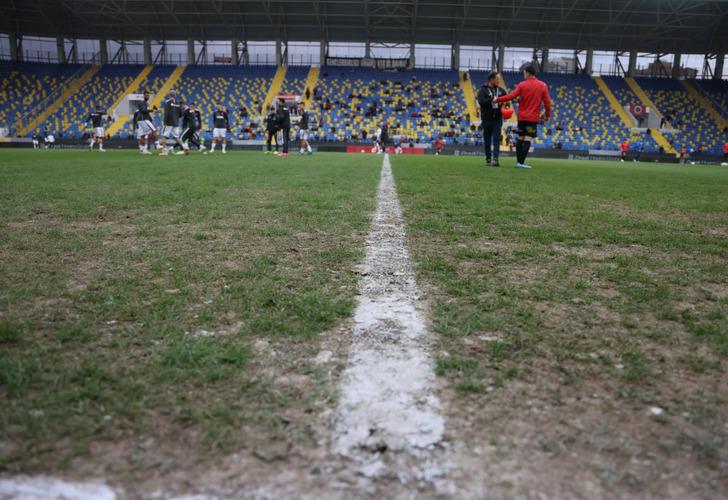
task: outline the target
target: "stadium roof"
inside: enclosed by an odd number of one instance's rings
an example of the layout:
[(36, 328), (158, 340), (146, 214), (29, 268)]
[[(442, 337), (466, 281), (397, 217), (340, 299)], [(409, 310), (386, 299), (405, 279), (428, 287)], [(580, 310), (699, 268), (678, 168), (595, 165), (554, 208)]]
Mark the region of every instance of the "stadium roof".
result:
[(381, 42), (481, 45), (619, 50), (634, 49), (647, 52), (714, 53), (728, 51), (728, 0), (403, 0), (270, 0), (264, 1), (208, 0), (3, 0), (0, 4), (0, 31), (17, 34), (75, 38), (86, 38), (174, 40), (192, 38), (199, 40), (261, 40)]

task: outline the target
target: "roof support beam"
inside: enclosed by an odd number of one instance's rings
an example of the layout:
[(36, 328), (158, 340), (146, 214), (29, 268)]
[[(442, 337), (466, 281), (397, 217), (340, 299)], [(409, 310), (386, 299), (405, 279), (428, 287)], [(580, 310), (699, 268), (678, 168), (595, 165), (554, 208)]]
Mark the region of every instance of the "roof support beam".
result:
[(103, 64), (108, 64), (109, 60), (108, 51), (108, 41), (104, 38), (98, 39), (100, 51), (99, 49), (100, 63)]
[(714, 69), (713, 74), (713, 78), (718, 80), (722, 79), (723, 72), (724, 70), (725, 54), (720, 53), (716, 55), (716, 60)]
[(67, 59), (65, 49), (65, 39), (62, 37), (56, 37), (57, 58), (59, 63), (62, 64), (67, 64)]

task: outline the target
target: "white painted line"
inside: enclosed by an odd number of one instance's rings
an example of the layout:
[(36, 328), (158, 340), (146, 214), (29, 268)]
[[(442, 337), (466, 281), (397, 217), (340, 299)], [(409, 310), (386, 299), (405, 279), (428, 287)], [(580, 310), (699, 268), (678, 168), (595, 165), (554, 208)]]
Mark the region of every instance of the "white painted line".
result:
[(68, 482), (60, 479), (47, 476), (30, 477), (26, 476), (19, 476), (15, 477), (0, 477), (0, 499), (7, 500), (116, 500), (116, 495), (113, 490), (103, 483), (99, 482)]
[(435, 377), (429, 347), (430, 338), (417, 303), (419, 294), (405, 242), (405, 231), (388, 155), (385, 155), (381, 172), (377, 208), (366, 244), (366, 253), (362, 267), (361, 294), (354, 318), (353, 337), (347, 365), (342, 377), (341, 393), (333, 446), (336, 453), (354, 458), (360, 458), (387, 450), (410, 452), (430, 448), (442, 439), (444, 427), (439, 401), (434, 391)]

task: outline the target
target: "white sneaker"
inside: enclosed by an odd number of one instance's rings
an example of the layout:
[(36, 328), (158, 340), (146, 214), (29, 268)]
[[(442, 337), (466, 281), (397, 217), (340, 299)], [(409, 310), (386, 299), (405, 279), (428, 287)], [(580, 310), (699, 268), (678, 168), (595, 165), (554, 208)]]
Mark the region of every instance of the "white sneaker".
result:
[(530, 166), (526, 164), (517, 163), (516, 166), (516, 168), (523, 169), (531, 169), (531, 166)]
[(728, 166), (728, 163), (724, 162), (723, 163), (722, 161), (721, 166)]
[(226, 154), (226, 151), (224, 150), (220, 152), (223, 154)]
[(101, 148), (98, 150), (101, 152), (106, 152), (106, 150)]
[(186, 153), (183, 151), (178, 151), (173, 154), (177, 155), (183, 155)]
[(153, 153), (147, 150), (143, 151), (142, 150), (141, 154), (146, 155), (152, 155)]

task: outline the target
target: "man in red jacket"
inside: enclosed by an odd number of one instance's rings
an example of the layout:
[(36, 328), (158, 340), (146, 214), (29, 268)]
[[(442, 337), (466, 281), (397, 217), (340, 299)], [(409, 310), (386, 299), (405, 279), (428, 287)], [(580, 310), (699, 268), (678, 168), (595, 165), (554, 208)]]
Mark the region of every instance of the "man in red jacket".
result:
[(723, 159), (721, 165), (724, 166), (728, 166), (728, 142), (725, 142), (723, 146)]
[(497, 98), (496, 102), (500, 103), (510, 101), (520, 97), (518, 116), (518, 140), (516, 145), (517, 161), (516, 168), (532, 168), (525, 163), (530, 148), (532, 139), (537, 136), (537, 126), (540, 119), (542, 102), (545, 113), (543, 121), (545, 123), (550, 119), (551, 111), (551, 102), (546, 84), (535, 77), (535, 68), (530, 65), (524, 68), (524, 79), (511, 93)]

